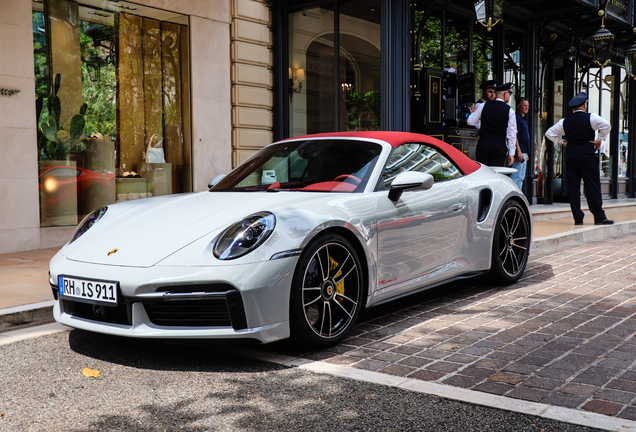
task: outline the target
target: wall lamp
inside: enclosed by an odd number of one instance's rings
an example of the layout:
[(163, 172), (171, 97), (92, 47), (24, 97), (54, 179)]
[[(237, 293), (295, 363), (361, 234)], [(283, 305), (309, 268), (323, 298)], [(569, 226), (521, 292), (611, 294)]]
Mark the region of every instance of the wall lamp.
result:
[(300, 93), (302, 89), (302, 83), (305, 79), (305, 73), (304, 69), (295, 69), (289, 68), (289, 91), (290, 103), (292, 100), (294, 93)]

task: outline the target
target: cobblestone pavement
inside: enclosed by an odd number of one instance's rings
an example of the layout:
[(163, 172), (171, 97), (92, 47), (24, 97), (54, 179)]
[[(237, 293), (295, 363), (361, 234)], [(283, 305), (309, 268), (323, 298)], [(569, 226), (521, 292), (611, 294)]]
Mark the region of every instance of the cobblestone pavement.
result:
[(484, 279), (454, 283), (370, 310), (343, 343), (327, 350), (305, 353), (292, 353), (283, 346), (274, 349), (295, 356), (399, 376), (419, 379), (529, 401), (590, 411), (636, 421), (636, 243), (636, 236), (632, 236), (565, 248), (533, 255), (522, 279), (515, 285), (502, 287), (492, 286)]

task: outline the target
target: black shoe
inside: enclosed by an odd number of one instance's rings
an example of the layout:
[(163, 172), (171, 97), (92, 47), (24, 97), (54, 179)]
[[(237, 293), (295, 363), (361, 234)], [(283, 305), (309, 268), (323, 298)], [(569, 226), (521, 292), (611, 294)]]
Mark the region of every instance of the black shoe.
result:
[(604, 220), (598, 221), (595, 222), (595, 225), (610, 225), (614, 224), (614, 222), (613, 220), (605, 219)]
[(584, 222), (582, 221), (578, 222), (575, 222), (574, 226), (575, 225), (584, 225)]

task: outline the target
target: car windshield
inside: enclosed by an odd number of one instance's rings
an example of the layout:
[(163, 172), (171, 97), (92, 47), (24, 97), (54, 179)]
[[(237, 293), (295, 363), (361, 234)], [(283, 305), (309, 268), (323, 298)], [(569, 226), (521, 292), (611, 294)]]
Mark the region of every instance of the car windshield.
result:
[(300, 191), (329, 192), (362, 192), (365, 187), (381, 153), (382, 148), (379, 144), (354, 140), (320, 139), (319, 140), (291, 141), (269, 146), (261, 150), (235, 169), (227, 176), (211, 189), (211, 191)]

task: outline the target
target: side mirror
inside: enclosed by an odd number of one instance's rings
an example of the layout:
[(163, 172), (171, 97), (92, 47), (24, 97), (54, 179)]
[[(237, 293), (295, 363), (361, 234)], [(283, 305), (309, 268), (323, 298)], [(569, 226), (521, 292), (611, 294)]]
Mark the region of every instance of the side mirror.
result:
[(426, 190), (431, 188), (434, 182), (434, 178), (431, 174), (419, 172), (404, 172), (396, 176), (391, 185), (388, 197), (391, 201), (397, 201), (401, 196), (404, 190)]
[(208, 188), (209, 190), (211, 189), (223, 179), (226, 175), (227, 174), (219, 174), (210, 180), (208, 184)]

